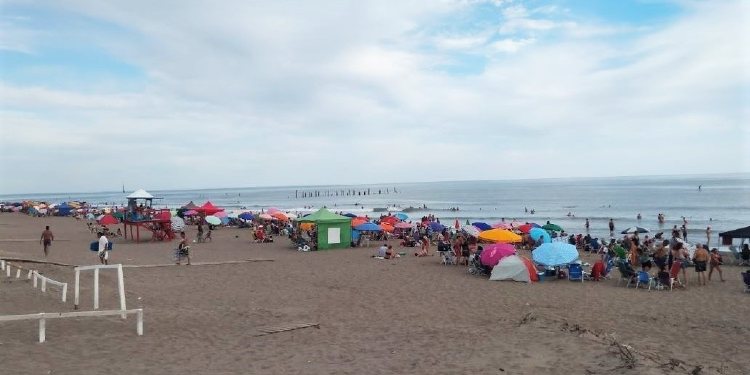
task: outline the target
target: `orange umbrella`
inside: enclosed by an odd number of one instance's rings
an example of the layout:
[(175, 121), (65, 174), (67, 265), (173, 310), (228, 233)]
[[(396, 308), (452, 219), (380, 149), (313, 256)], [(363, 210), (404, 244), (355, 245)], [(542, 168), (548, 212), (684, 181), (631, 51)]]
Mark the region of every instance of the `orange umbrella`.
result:
[(484, 240), (495, 242), (511, 243), (522, 242), (522, 237), (508, 230), (498, 228), (498, 229), (487, 230), (480, 233), (479, 235), (479, 239)]
[(384, 231), (389, 232), (393, 232), (395, 227), (387, 223), (381, 223), (380, 226)]
[(314, 225), (314, 223), (308, 222), (302, 222), (304, 223), (300, 223), (300, 228), (303, 230), (308, 231), (312, 229)]
[(287, 221), (288, 219), (288, 218), (283, 212), (277, 211), (273, 213), (272, 212), (271, 216), (279, 220), (283, 221)]
[(351, 226), (354, 227), (358, 226), (367, 222), (368, 222), (368, 220), (364, 218), (358, 217), (353, 219), (352, 220)]

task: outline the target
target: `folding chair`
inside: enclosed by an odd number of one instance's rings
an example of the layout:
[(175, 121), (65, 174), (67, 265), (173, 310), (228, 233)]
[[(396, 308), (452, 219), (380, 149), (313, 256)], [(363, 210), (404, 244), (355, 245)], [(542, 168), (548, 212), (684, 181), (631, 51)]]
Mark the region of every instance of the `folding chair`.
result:
[(568, 265), (568, 279), (571, 281), (576, 281), (580, 280), (582, 283), (584, 280), (583, 270), (581, 265), (576, 263), (573, 263)]
[(648, 285), (648, 289), (650, 292), (651, 288), (653, 279), (649, 273), (645, 271), (639, 271), (637, 275), (636, 283), (635, 287), (636, 289), (641, 285)]

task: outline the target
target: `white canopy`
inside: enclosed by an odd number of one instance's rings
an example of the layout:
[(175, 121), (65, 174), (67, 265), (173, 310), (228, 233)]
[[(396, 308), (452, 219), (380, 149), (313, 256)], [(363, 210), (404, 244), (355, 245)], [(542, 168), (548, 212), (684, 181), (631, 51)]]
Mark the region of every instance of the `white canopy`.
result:
[(138, 189), (126, 197), (128, 199), (152, 199), (155, 197), (143, 189)]

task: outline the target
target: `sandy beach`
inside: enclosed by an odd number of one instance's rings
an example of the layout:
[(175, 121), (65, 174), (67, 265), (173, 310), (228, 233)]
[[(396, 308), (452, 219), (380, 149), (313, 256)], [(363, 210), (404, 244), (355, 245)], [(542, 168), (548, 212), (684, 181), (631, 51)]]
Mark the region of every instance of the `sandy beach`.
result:
[[(441, 265), (437, 256), (418, 258), (409, 255), (397, 260), (373, 260), (376, 247), (300, 253), (284, 237), (271, 244), (252, 244), (250, 230), (222, 228), (213, 232), (213, 242), (192, 245), (194, 266), (125, 267), (125, 284), (128, 308), (144, 308), (145, 336), (137, 337), (133, 315), (124, 320), (117, 317), (58, 319), (47, 322), (47, 343), (37, 343), (37, 321), (0, 322), (0, 359), (7, 374), (240, 374), (465, 374), (750, 374), (750, 362), (745, 345), (750, 330), (748, 294), (744, 294), (739, 267), (724, 266), (726, 283), (715, 280), (699, 288), (693, 272), (687, 290), (649, 291), (616, 286), (619, 273), (614, 271), (612, 280), (582, 283), (557, 280), (536, 283), (494, 282), (467, 273), (465, 267)], [(61, 217), (36, 218), (18, 214), (0, 214), (0, 258), (44, 259), (38, 238), (45, 225), (50, 225), (55, 237), (47, 261), (79, 265), (95, 264), (99, 261), (87, 245), (95, 239), (83, 221)], [(73, 311), (72, 286), (74, 275), (72, 267), (18, 263), (70, 284), (68, 301), (63, 304), (54, 288), (43, 295), (29, 280), (2, 277), (0, 289), (0, 315)], [(126, 265), (170, 264), (175, 243), (149, 242), (137, 244), (117, 238), (110, 262)], [(115, 273), (101, 272), (101, 309), (117, 309)], [(92, 310), (92, 274), (82, 275), (81, 310)], [(314, 327), (262, 335), (264, 329), (303, 323), (318, 324)], [(248, 259), (273, 260), (217, 265), (200, 265), (204, 262), (240, 261)], [(195, 238), (195, 227), (188, 228), (188, 238)]]

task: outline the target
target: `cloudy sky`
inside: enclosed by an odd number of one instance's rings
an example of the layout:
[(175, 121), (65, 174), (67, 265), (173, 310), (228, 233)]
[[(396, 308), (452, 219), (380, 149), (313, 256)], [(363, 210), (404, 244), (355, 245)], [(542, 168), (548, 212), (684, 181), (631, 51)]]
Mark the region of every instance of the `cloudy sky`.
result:
[(192, 1), (112, 0), (0, 1), (0, 193), (119, 190), (120, 185), (157, 189), (558, 177), (750, 172), (750, 1), (573, 0), (293, 1)]

